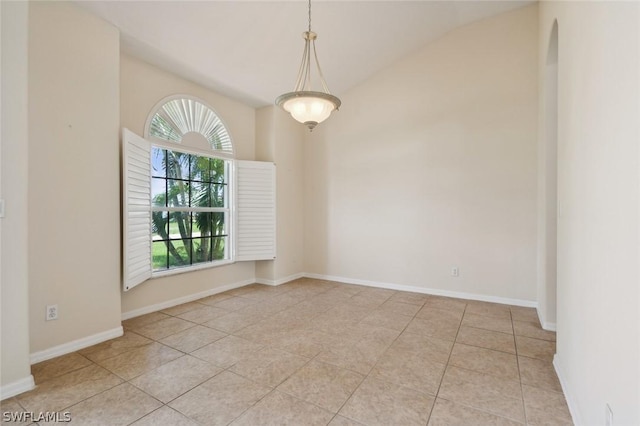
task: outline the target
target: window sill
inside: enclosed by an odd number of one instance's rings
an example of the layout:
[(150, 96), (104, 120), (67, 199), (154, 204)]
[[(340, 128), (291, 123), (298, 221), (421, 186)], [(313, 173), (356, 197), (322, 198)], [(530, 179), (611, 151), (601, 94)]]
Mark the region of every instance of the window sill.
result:
[(159, 278), (181, 274), (191, 272), (212, 268), (229, 265), (236, 262), (233, 260), (223, 260), (214, 262), (182, 267), (177, 268), (168, 270), (156, 271), (152, 272), (151, 279)]

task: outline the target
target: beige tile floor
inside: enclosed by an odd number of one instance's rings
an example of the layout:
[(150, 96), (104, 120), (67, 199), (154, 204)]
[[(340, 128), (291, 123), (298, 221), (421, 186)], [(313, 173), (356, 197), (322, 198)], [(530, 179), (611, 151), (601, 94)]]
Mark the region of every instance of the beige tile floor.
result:
[(309, 279), (302, 279), (276, 287), (252, 285), (125, 321), (125, 336), (32, 366), (37, 389), (2, 402), (2, 411), (70, 411), (73, 424), (84, 425), (411, 425), (561, 425), (573, 423), (551, 362), (555, 347), (555, 334), (541, 329), (534, 309), (438, 297)]

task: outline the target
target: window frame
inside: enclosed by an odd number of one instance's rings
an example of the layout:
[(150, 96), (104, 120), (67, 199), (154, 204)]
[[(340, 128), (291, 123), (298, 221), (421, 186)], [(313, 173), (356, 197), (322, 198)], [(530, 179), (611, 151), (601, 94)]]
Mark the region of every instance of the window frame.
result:
[[(153, 260), (151, 262), (151, 279), (164, 277), (194, 271), (228, 265), (236, 262), (235, 257), (235, 215), (232, 201), (235, 196), (235, 160), (225, 155), (217, 155), (215, 150), (208, 151), (186, 146), (180, 143), (164, 141), (158, 138), (148, 137), (147, 139), (151, 146), (151, 152), (154, 147), (182, 153), (223, 160), (226, 164), (226, 181), (227, 185), (225, 201), (226, 207), (199, 208), (197, 207), (167, 207), (153, 206), (152, 195), (150, 199), (150, 213), (161, 211), (171, 211), (194, 212), (198, 211), (217, 212), (225, 212), (225, 225), (227, 228), (227, 235), (225, 238), (225, 252), (229, 258), (226, 259), (209, 261), (200, 263), (160, 270), (153, 270)], [(151, 259), (153, 259), (153, 233), (150, 230), (150, 239)], [(150, 171), (150, 185), (153, 178), (151, 169)], [(152, 163), (150, 162), (150, 169), (152, 168)]]

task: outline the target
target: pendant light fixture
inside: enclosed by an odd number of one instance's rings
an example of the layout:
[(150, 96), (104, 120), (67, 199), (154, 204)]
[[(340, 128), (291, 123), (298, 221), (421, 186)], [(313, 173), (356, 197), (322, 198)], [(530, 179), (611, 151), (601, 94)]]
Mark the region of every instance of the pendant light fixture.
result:
[[(306, 125), (311, 131), (317, 124), (322, 122), (328, 118), (333, 110), (337, 110), (341, 106), (341, 101), (337, 97), (330, 94), (318, 61), (315, 45), (317, 34), (311, 31), (311, 0), (308, 1), (308, 30), (302, 34), (305, 41), (305, 46), (301, 63), (295, 87), (293, 92), (286, 93), (278, 97), (275, 102), (280, 107), (289, 113), (295, 120)], [(322, 86), (321, 91), (314, 91), (311, 87), (311, 69), (312, 49), (317, 71)]]

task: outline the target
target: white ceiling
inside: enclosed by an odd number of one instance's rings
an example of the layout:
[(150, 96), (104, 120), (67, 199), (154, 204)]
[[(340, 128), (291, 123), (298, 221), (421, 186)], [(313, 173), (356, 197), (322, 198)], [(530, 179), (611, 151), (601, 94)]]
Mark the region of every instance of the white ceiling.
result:
[[(272, 104), (277, 95), (293, 90), (304, 44), (301, 34), (307, 27), (307, 1), (189, 1), (78, 1), (80, 5), (119, 28), (123, 51), (231, 97), (256, 107)], [(312, 5), (312, 29), (319, 35), (316, 44), (320, 63), (330, 91), (338, 96), (376, 72), (459, 26), (533, 3), (533, 0), (503, 1), (340, 1), (313, 0)]]

